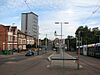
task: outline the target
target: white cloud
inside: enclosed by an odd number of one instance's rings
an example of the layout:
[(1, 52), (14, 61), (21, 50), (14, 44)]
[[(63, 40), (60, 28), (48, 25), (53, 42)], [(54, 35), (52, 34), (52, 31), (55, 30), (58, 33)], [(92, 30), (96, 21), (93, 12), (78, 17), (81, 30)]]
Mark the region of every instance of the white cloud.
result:
[(24, 4), (23, 0), (7, 0), (7, 7), (10, 8), (19, 8), (20, 6), (20, 8), (24, 6)]
[[(36, 8), (36, 7), (48, 7), (48, 6), (52, 6), (52, 5), (54, 6), (54, 5), (60, 5), (60, 4), (63, 4), (63, 3), (65, 0), (46, 0), (46, 1), (43, 1), (43, 0), (7, 0), (7, 6), (11, 8), (27, 7), (26, 3), (28, 4), (29, 6), (32, 6)], [(25, 2), (27, 2), (25, 3)]]
[[(50, 19), (48, 20), (45, 19), (44, 25), (45, 23), (49, 24), (49, 27), (46, 28), (50, 28), (50, 23), (46, 23), (49, 22), (62, 21), (60, 22), (68, 21), (69, 23), (69, 25), (68, 26), (64, 26), (63, 31), (63, 35), (64, 33), (65, 37), (68, 35), (74, 35), (75, 32), (78, 27), (78, 26), (84, 24), (82, 23), (85, 19), (86, 21), (86, 17), (87, 19), (91, 14), (93, 10), (91, 10), (91, 12), (86, 11), (86, 8), (85, 10), (81, 9), (82, 10), (78, 9), (71, 8), (57, 12), (50, 12), (48, 16), (48, 13), (45, 13), (45, 18)], [(58, 32), (60, 35), (60, 27), (58, 28), (59, 27), (52, 26), (54, 27), (53, 30), (55, 30), (57, 28), (59, 29)], [(47, 26), (46, 24), (45, 26)], [(43, 25), (43, 22), (42, 23)], [(49, 30), (48, 31), (49, 33)]]
[[(63, 22), (66, 21), (70, 23), (67, 25), (63, 25), (63, 33), (65, 36), (63, 37), (66, 37), (68, 35), (74, 35), (75, 32), (79, 25), (82, 25), (83, 23), (92, 13), (98, 6), (99, 4), (100, 6), (100, 1), (98, 0), (26, 0), (27, 3), (32, 10), (33, 12), (37, 12), (39, 16), (39, 23), (40, 29), (40, 33), (44, 33), (44, 34), (48, 33), (49, 34), (49, 33), (51, 34), (47, 37), (54, 38), (54, 35), (53, 34), (56, 29), (59, 35), (60, 33), (60, 25), (58, 26), (54, 24), (54, 22), (59, 21)], [(14, 9), (11, 11), (17, 10), (21, 15), (21, 13), (26, 11), (27, 12), (29, 10), (27, 6), (24, 1), (25, 0), (7, 0), (7, 6), (12, 9)], [(92, 20), (87, 21), (86, 25), (87, 24), (94, 24), (99, 23), (98, 19), (95, 18), (95, 20), (92, 16)], [(19, 25), (20, 19), (21, 18), (19, 18), (15, 16), (14, 20), (17, 22), (18, 20), (19, 19), (18, 25)], [(99, 13), (100, 12), (96, 12), (93, 16), (95, 17), (96, 16), (100, 16)], [(45, 37), (43, 36), (41, 35), (41, 37)], [(91, 22), (93, 21), (94, 23)]]
[(72, 0), (70, 1), (74, 4), (72, 5), (81, 6), (94, 6), (98, 4), (98, 2), (100, 2), (99, 0)]
[[(63, 30), (64, 38), (68, 35), (74, 35), (75, 31), (77, 27), (78, 23), (76, 23), (76, 19), (78, 19), (74, 16), (76, 16), (73, 11), (70, 10), (66, 11), (60, 11), (55, 14), (54, 13), (56, 12), (52, 12), (48, 15), (49, 14), (45, 14), (46, 18), (48, 19), (49, 16), (49, 20), (44, 19), (46, 20), (41, 20), (41, 23), (39, 23), (44, 25), (41, 25), (41, 27), (40, 32), (43, 33), (50, 33), (53, 39), (54, 35), (53, 37), (54, 34), (55, 29), (59, 35), (60, 33), (61, 27), (59, 23), (59, 25), (55, 25), (56, 20), (57, 21), (62, 22), (66, 21), (70, 23), (67, 25), (63, 25)], [(54, 17), (52, 20), (52, 15)]]

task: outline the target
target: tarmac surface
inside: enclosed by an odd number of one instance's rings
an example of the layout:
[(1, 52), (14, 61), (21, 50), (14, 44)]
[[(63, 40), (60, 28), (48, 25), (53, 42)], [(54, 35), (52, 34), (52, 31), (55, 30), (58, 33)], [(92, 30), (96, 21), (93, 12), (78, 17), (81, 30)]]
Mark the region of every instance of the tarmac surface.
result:
[[(2, 59), (0, 61), (4, 59), (2, 58), (8, 59), (6, 60), (11, 59), (8, 61), (3, 61), (6, 63), (0, 64), (0, 75), (91, 75), (89, 74), (94, 75), (100, 75), (100, 60), (95, 58), (84, 56), (80, 56), (80, 65), (82, 65), (82, 69), (81, 67), (78, 71), (77, 69), (77, 65), (76, 62), (71, 60), (72, 61), (67, 60), (69, 61), (65, 60), (63, 65), (63, 61), (55, 60), (53, 61), (51, 67), (50, 64), (50, 60), (49, 62), (47, 58), (53, 53), (55, 52), (50, 51), (52, 52), (48, 52), (45, 54), (36, 56), (26, 57), (25, 57), (24, 53), (18, 54), (8, 57), (1, 57)], [(72, 53), (67, 53), (74, 56), (77, 56)], [(19, 61), (13, 61), (11, 60), (16, 60), (14, 59), (19, 59)], [(23, 59), (24, 58), (26, 59)], [(23, 60), (20, 60), (21, 59)]]
[(64, 52), (63, 55), (61, 54), (54, 53), (49, 56), (48, 59), (50, 61), (50, 65), (48, 65), (48, 67), (55, 66), (64, 67), (62, 68), (71, 67), (76, 68), (74, 67), (78, 68), (76, 69), (83, 68), (82, 66), (78, 64), (78, 58), (76, 57), (74, 57), (70, 55), (69, 54)]

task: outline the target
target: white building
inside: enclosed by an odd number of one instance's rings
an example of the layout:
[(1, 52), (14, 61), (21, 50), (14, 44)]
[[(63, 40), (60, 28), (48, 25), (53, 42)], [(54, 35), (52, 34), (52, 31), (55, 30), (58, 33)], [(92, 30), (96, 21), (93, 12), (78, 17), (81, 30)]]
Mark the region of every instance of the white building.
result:
[(21, 22), (21, 31), (27, 34), (28, 35), (30, 35), (37, 39), (38, 37), (39, 30), (38, 21), (38, 15), (34, 14), (36, 13), (30, 12), (28, 13), (22, 13)]

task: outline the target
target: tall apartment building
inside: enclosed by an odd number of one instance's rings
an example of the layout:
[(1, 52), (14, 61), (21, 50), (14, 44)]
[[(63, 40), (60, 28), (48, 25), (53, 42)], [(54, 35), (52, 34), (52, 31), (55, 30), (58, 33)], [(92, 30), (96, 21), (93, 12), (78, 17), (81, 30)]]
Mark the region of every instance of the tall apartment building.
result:
[(28, 13), (22, 13), (21, 18), (21, 31), (27, 34), (28, 35), (30, 35), (37, 39), (38, 39), (39, 28), (38, 23), (38, 15), (34, 14), (36, 13), (30, 12)]

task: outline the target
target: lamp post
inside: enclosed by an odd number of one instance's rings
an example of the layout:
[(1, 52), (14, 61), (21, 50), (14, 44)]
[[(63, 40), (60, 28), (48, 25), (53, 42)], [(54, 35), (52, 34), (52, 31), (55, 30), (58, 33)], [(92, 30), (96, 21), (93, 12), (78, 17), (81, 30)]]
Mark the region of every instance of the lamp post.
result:
[(78, 70), (79, 68), (80, 61), (79, 63), (80, 55), (80, 45), (81, 39), (80, 34), (81, 32), (79, 30), (78, 35), (78, 45), (79, 43), (78, 50), (78, 58), (77, 65), (78, 63), (77, 67), (78, 65)]
[[(61, 26), (61, 35), (56, 35), (57, 36), (61, 36), (60, 49), (62, 46), (62, 24), (70, 24), (67, 22), (55, 22), (55, 24), (60, 24)], [(56, 32), (54, 33), (56, 34)]]
[[(62, 58), (64, 59), (64, 50), (62, 50), (62, 24), (70, 24), (68, 22), (55, 22), (55, 24), (60, 24), (61, 25), (61, 35), (58, 35), (58, 36), (61, 36), (61, 41), (60, 41), (60, 53)], [(63, 69), (64, 69), (64, 60), (63, 60)], [(57, 36), (57, 35), (56, 36)], [(64, 72), (63, 73), (64, 73)]]
[(39, 32), (38, 34), (38, 38), (37, 42), (38, 54), (39, 56)]
[[(13, 46), (12, 53), (13, 55), (14, 45), (14, 27), (12, 31), (13, 35), (12, 33), (13, 37)], [(16, 23), (12, 23), (12, 26), (16, 25), (14, 24)]]
[(70, 49), (69, 44), (70, 39), (68, 39), (67, 43), (68, 41), (68, 51)]
[(46, 52), (47, 50), (47, 33), (46, 35)]
[(30, 42), (31, 37), (30, 30), (29, 32), (29, 45), (31, 45)]

